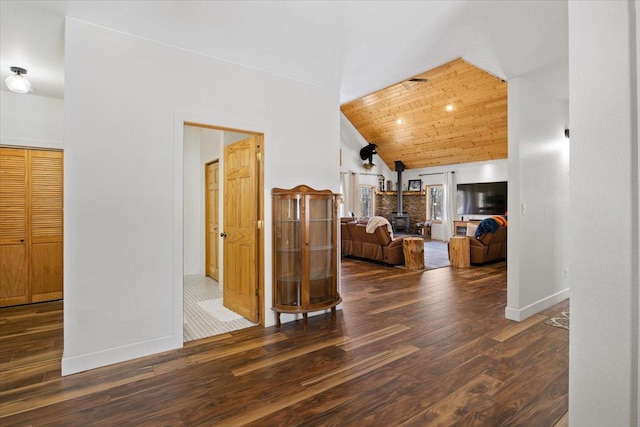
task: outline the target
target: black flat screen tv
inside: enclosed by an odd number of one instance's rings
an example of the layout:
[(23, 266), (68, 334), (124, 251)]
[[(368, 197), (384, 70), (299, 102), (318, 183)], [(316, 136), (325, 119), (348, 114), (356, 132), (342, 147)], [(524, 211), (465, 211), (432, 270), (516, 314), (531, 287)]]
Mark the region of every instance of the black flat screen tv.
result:
[(507, 211), (507, 181), (501, 182), (457, 184), (457, 215), (504, 215)]

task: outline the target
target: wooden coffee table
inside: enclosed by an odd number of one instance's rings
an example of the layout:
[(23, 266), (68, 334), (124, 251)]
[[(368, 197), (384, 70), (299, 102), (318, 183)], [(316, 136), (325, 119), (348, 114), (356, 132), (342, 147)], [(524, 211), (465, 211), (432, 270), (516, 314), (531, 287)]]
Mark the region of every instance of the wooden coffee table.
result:
[(458, 268), (466, 268), (470, 267), (470, 245), (469, 238), (465, 236), (454, 236), (450, 238), (449, 245), (449, 256), (451, 267)]
[(420, 270), (424, 269), (424, 239), (421, 237), (406, 237), (403, 241), (403, 250), (405, 261), (405, 267), (410, 270)]

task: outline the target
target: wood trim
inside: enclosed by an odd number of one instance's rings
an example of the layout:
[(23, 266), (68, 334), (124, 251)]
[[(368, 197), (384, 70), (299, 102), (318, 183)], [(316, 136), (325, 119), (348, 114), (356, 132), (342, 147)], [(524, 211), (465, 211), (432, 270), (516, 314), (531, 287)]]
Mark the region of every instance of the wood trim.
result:
[(182, 125), (200, 128), (230, 132), (239, 133), (256, 136), (261, 136), (264, 134), (261, 132), (251, 131), (247, 130), (211, 125), (201, 123), (185, 121)]
[(64, 152), (64, 150), (59, 148), (42, 147), (30, 146), (14, 145), (0, 144), (0, 148), (15, 149), (34, 150), (41, 151), (45, 151)]
[(258, 209), (257, 218), (261, 226), (258, 227), (258, 258), (259, 262), (258, 269), (259, 307), (259, 324), (265, 326), (265, 314), (266, 310), (264, 293), (265, 295), (265, 221), (264, 196), (264, 143), (264, 134), (258, 134), (258, 153), (259, 159), (257, 162), (257, 176), (258, 180), (256, 184), (258, 189)]
[(58, 300), (63, 298), (63, 293), (62, 291), (58, 291), (56, 292), (52, 292), (40, 294), (32, 296), (32, 301), (33, 303)]

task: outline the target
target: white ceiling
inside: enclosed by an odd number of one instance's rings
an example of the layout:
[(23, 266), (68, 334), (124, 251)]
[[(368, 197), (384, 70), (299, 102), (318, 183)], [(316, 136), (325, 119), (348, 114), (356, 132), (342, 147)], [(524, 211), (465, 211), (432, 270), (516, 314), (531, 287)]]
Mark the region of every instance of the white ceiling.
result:
[[(460, 57), (506, 80), (539, 69), (554, 68), (541, 83), (560, 98), (568, 99), (568, 70), (567, 1), (485, 1), (481, 0), (463, 1), (11, 1), (1, 0), (0, 5), (0, 73), (3, 80), (10, 74), (10, 66), (26, 67), (36, 95), (62, 98), (64, 82), (64, 16), (70, 17), (181, 48), (339, 91), (341, 102), (352, 100)], [(112, 64), (119, 68), (127, 64)]]

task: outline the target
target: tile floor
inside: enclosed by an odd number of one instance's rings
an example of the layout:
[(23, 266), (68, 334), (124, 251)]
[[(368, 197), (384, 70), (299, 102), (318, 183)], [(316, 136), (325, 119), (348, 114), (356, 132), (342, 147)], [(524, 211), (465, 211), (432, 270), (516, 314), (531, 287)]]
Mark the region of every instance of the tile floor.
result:
[(221, 303), (222, 291), (219, 283), (209, 277), (195, 276), (184, 276), (184, 342), (187, 342), (254, 326), (257, 325), (223, 307)]

